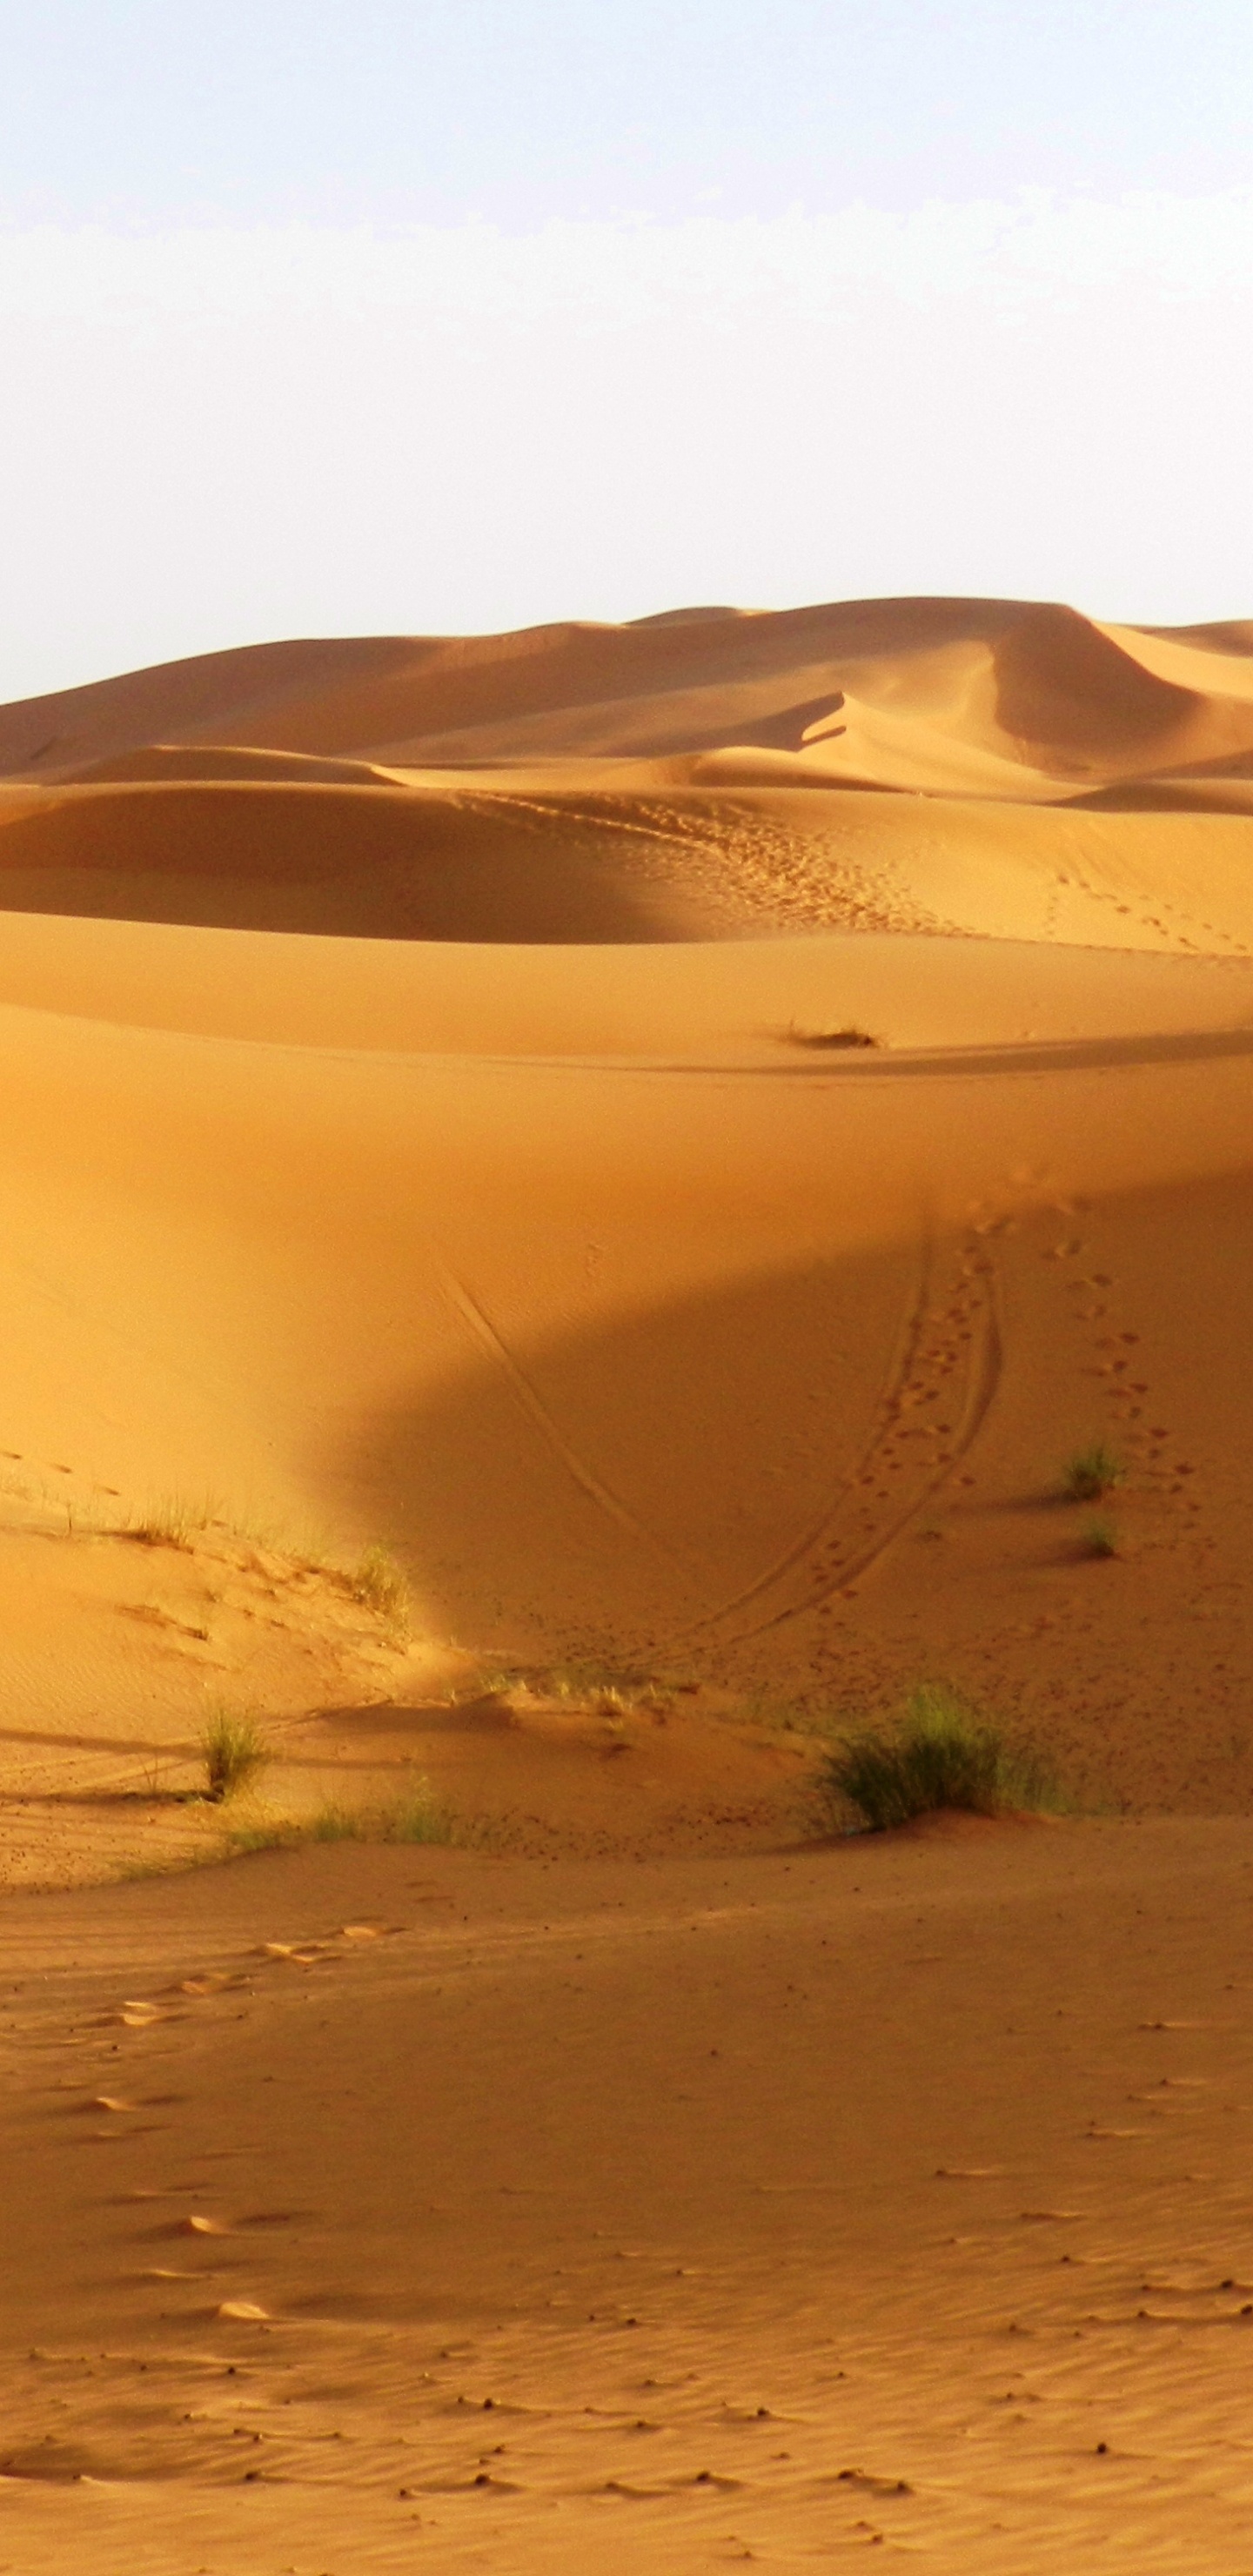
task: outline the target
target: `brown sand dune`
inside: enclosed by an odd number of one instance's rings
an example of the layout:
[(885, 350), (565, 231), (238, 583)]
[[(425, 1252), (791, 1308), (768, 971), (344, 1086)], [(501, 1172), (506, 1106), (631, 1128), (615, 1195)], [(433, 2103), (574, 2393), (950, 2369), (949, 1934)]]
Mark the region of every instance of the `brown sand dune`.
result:
[[(883, 601), (768, 615), (722, 611), (503, 637), (264, 645), (0, 710), (0, 1659), (0, 1872), (6, 1896), (6, 2359), (0, 2439), (0, 2561), (28, 2571), (351, 2569), (795, 2566), (870, 2545), (926, 2552), (938, 2570), (1238, 2566), (1248, 2465), (1240, 2350), (1253, 2300), (1244, 2218), (1253, 1384), (1247, 1366), (1253, 1131), (1253, 629), (1133, 630), (1017, 602)], [(815, 1849), (817, 1733), (941, 1673), (1031, 1731), (1097, 1822), (1004, 1826)], [(230, 1823), (255, 1837), (414, 1795), (423, 1780), (492, 1851), (299, 1850), (103, 1891), (92, 1880), (217, 1856)], [(259, 1712), (274, 1758), (249, 1804), (188, 1805), (211, 1709)], [(1094, 1440), (1120, 1461), (1099, 1551), (1061, 1473)]]
[[(837, 774), (841, 697), (947, 736), (953, 744), (1059, 778), (1142, 774), (1253, 750), (1253, 693), (1247, 655), (1133, 629), (1106, 629), (1066, 608), (1023, 604), (901, 600), (768, 614), (712, 613), (696, 621), (650, 620), (630, 627), (556, 626), (491, 638), (289, 643), (219, 654), (11, 706), (0, 721), (0, 766), (7, 775), (53, 776), (157, 743), (238, 744), (306, 754), (454, 763), (561, 755), (654, 757), (734, 743), (795, 750), (826, 739), (825, 767)], [(903, 744), (897, 786), (917, 785)]]

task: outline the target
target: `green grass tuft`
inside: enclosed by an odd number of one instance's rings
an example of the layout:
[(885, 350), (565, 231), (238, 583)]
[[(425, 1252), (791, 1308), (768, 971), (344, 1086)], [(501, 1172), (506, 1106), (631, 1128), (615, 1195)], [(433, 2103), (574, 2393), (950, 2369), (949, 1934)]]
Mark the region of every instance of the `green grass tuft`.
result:
[(233, 1828), (229, 1832), (228, 1849), (234, 1855), (244, 1856), (283, 1847), (288, 1838), (285, 1827), (277, 1823)]
[(417, 1780), (395, 1800), (356, 1809), (331, 1800), (305, 1816), (231, 1829), (229, 1848), (240, 1853), (320, 1843), (400, 1844), (483, 1848), (488, 1840), (486, 1829), (460, 1816), (435, 1795), (426, 1779)]
[(910, 1694), (902, 1720), (894, 1733), (870, 1729), (846, 1737), (827, 1754), (819, 1778), (819, 1792), (834, 1825), (851, 1811), (873, 1832), (898, 1827), (925, 1813), (951, 1808), (987, 1815), (1047, 1807), (1055, 1802), (1051, 1780), (1042, 1762), (1027, 1746), (1014, 1742), (946, 1686), (921, 1685)]
[(1085, 1556), (1095, 1559), (1111, 1559), (1119, 1554), (1118, 1532), (1108, 1516), (1098, 1515), (1086, 1521), (1080, 1534), (1082, 1548)]
[(269, 1759), (269, 1748), (255, 1718), (220, 1707), (210, 1712), (201, 1734), (200, 1749), (205, 1766), (208, 1800), (218, 1804), (252, 1780)]
[(1073, 1501), (1098, 1501), (1125, 1480), (1126, 1470), (1124, 1463), (1104, 1442), (1096, 1441), (1071, 1457), (1063, 1470), (1062, 1487), (1067, 1499)]

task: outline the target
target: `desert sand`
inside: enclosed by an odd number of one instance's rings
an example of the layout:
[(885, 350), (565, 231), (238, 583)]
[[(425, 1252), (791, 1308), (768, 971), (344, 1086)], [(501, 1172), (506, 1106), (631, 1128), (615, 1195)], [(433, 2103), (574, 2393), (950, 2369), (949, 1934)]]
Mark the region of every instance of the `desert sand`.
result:
[[(874, 2545), (950, 2569), (1241, 2567), (1250, 2467), (1240, 2340), (1253, 2326), (1244, 2142), (1253, 1789), (1249, 1305), (1253, 1178), (1253, 625), (1151, 632), (1021, 603), (895, 599), (774, 614), (717, 609), (498, 637), (290, 643), (215, 655), (0, 709), (0, 1514), (6, 2346), (0, 2438), (0, 2565), (346, 2576), (347, 2569), (804, 2567)], [(825, 1735), (943, 1676), (1034, 1737), (1071, 1792), (1066, 1819), (825, 1840), (812, 1786)], [(379, 1810), (419, 1784), (467, 1848), (300, 1841), (315, 1815)], [(229, 1809), (194, 1800), (207, 1712), (257, 1712), (273, 1758)], [(1060, 1494), (1064, 1460), (1099, 1439), (1124, 1462), (1107, 1557)]]

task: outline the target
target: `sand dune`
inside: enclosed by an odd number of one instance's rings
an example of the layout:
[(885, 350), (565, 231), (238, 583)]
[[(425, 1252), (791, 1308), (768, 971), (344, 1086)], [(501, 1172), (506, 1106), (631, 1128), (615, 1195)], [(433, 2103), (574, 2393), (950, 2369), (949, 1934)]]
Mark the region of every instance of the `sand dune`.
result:
[[(0, 1033), (11, 1112), (0, 1156), (7, 1245), (0, 1294), (12, 1364), (6, 1448), (26, 1513), (113, 1487), (130, 1511), (170, 1490), (212, 1493), (224, 1524), (320, 1529), (341, 1549), (383, 1539), (408, 1565), (425, 1634), (551, 1666), (577, 1654), (686, 1670), (754, 1705), (883, 1690), (930, 1658), (1024, 1706), (1087, 1778), (1137, 1799), (1245, 1795), (1233, 1716), (1248, 1666), (1233, 1589), (1244, 1543), (1235, 1429), (1246, 1411), (1236, 1242), (1249, 1193), (1248, 1053), (1253, 1041), (1253, 815), (1185, 799), (1179, 768), (1253, 723), (1253, 671), (1239, 631), (1162, 637), (1017, 604), (884, 602), (771, 616), (729, 613), (491, 639), (265, 647), (108, 683), (2, 717), (10, 755), (28, 745), (0, 824)], [(891, 732), (1020, 774), (1025, 798), (697, 784), (711, 691), (731, 737), (748, 702), (805, 714), (791, 752), (742, 732), (740, 754), (791, 765), (838, 755), (841, 715), (812, 712), (854, 686)], [(1110, 1433), (1133, 1461), (1124, 1559), (1094, 1575), (1051, 1499), (1067, 1444)], [(544, 733), (540, 768), (377, 768), (402, 723), (408, 748)], [(1190, 1729), (1170, 1746), (1152, 1727), (1157, 1623), (1170, 1628)], [(1056, 1706), (1077, 1631), (1090, 1637), (1089, 1721)], [(31, 783), (41, 740), (77, 778)], [(593, 724), (598, 757), (568, 761), (570, 730)]]
[[(0, 710), (0, 1647), (6, 1684), (0, 1879), (77, 1893), (4, 1900), (20, 1973), (55, 1972), (69, 2018), (41, 2025), (68, 2108), (14, 2091), (14, 2133), (48, 2162), (9, 2341), (60, 2357), (15, 2394), (0, 2482), (15, 2566), (267, 2567), (278, 2525), (213, 2502), (246, 2431), (276, 2437), (279, 2348), (316, 2406), (286, 2462), (284, 2542), (340, 2567), (462, 2564), (699, 2567), (898, 2539), (948, 2569), (1122, 2564), (1171, 2480), (1170, 2564), (1228, 2564), (1237, 2486), (1198, 2488), (1170, 2431), (1203, 2348), (1205, 2408), (1240, 2448), (1230, 2375), (1247, 2263), (1181, 2174), (1234, 2175), (1206, 2092), (1186, 2160), (1128, 2090), (1235, 2086), (1244, 2010), (1207, 1891), (1216, 1870), (1238, 1912), (1253, 1784), (1247, 1255), (1253, 1214), (1253, 628), (1131, 629), (1028, 603), (897, 600), (770, 614), (719, 610), (500, 637), (291, 643), (216, 655)], [(1015, 1827), (863, 1853), (812, 1849), (818, 1731), (943, 1673), (1031, 1731), (1097, 1825)], [(186, 1804), (207, 1708), (259, 1712), (274, 1760), (248, 1817), (258, 1832), (428, 1784), (503, 1859), (349, 1847), (100, 1893), (93, 1880), (217, 1855), (226, 1812)], [(767, 1958), (807, 1997), (827, 1947), (843, 1969), (783, 2078), (760, 2072)], [(1099, 1438), (1123, 1466), (1103, 1555), (1060, 1490), (1066, 1457)], [(1010, 2325), (1054, 2357), (1011, 2416), (1065, 2425), (1003, 2454), (961, 2428), (1027, 2374)], [(1018, 2210), (1081, 2209), (1098, 2275), (1056, 2287)], [(296, 2009), (253, 1987), (303, 1942), (328, 1999), (315, 2081)], [(144, 2427), (65, 2355), (106, 2344), (153, 2365)], [(918, 1908), (939, 1924), (940, 1999), (911, 2019), (900, 1933)], [(551, 2193), (594, 2131), (597, 2153), (568, 2274)], [(1115, 2424), (1105, 2354), (1134, 2369), (1142, 2307), (1159, 2359)], [(648, 2357), (568, 2339), (564, 2282)], [(250, 2378), (202, 2443), (189, 2370), (223, 2373)], [(1128, 2030), (1195, 2020), (1219, 2032), (1167, 2068)], [(467, 1979), (409, 1923), (428, 1896), (466, 1931)], [(118, 2199), (93, 2201), (70, 2135), (116, 2148)], [(354, 1987), (347, 1932), (400, 1923), (401, 1938)], [(1074, 2011), (1106, 2073), (1079, 2089), (1056, 2029)], [(400, 2027), (419, 2030), (430, 2103), (396, 2093)], [(823, 2379), (800, 2279), (843, 2319)], [(331, 2224), (309, 2142), (332, 2137), (343, 2214)], [(632, 2031), (615, 2094), (590, 2032)], [(664, 2477), (626, 2457), (659, 2411)], [(431, 2372), (421, 2443), (395, 2392)], [(704, 2394), (685, 2415), (653, 2395), (693, 2369)], [(671, 1954), (650, 2041), (632, 2016)], [(787, 2421), (764, 2477), (747, 2428)], [(527, 2090), (572, 2029), (571, 2074)], [(661, 2154), (652, 2096), (686, 2107)], [(165, 2142), (165, 2089), (200, 2105)], [(239, 2149), (238, 2188), (193, 2159)], [(980, 2214), (935, 2218), (940, 2183)], [(317, 2467), (348, 2429), (357, 2468)], [(197, 2214), (213, 2261), (184, 2268)]]
[[(1253, 751), (1253, 659), (1226, 628), (1215, 647), (1199, 629), (1180, 637), (1103, 626), (1061, 606), (902, 600), (766, 614), (711, 612), (696, 621), (647, 620), (635, 626), (556, 625), (504, 637), (290, 643), (219, 654), (11, 706), (0, 719), (0, 766), (7, 775), (49, 777), (156, 745), (235, 745), (311, 755), (458, 765), (536, 756), (655, 757), (733, 745), (795, 750), (825, 745), (819, 768), (838, 776), (842, 698), (947, 738), (951, 748), (1010, 762), (1025, 773), (1025, 793), (1039, 792), (1033, 771), (1063, 780), (1152, 773)], [(899, 773), (884, 783), (914, 788), (907, 748), (899, 739)]]
[(1253, 659), (1236, 628), (1171, 635), (1102, 626), (1065, 608), (975, 602), (891, 601), (766, 615), (720, 611), (620, 628), (565, 625), (497, 638), (291, 643), (205, 657), (0, 711), (0, 896), (8, 909), (388, 938), (600, 942), (741, 936), (773, 926), (928, 930), (1103, 945), (1251, 952)]

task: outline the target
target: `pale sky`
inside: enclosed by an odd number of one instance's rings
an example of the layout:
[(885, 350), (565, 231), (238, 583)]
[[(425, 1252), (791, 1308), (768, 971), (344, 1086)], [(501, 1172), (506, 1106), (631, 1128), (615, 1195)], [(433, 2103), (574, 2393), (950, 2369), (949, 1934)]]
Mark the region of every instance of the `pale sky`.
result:
[(186, 653), (295, 633), (474, 631), (569, 616), (622, 617), (704, 600), (783, 606), (823, 598), (940, 590), (1068, 598), (1098, 614), (1160, 622), (1253, 615), (1253, 517), (1247, 497), (1253, 337), (1253, 44), (1246, 0), (857, 0), (300, 0), (0, 0), (0, 557), (4, 565), (0, 698)]

